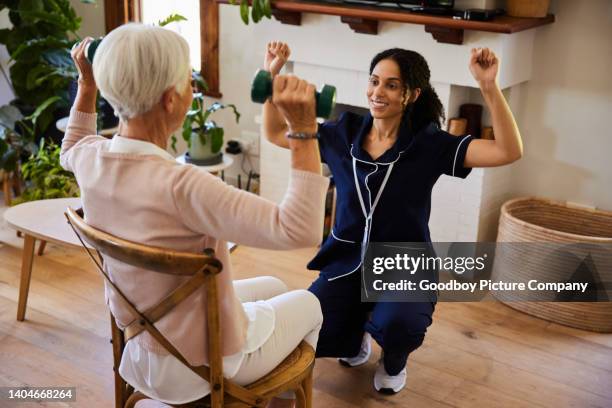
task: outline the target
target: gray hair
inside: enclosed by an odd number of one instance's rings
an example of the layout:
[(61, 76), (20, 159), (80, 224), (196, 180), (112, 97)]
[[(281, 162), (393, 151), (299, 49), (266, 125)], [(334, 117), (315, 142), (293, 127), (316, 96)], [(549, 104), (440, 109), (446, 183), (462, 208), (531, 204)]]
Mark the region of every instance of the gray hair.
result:
[(93, 62), (94, 77), (102, 95), (113, 107), (117, 116), (124, 121), (150, 111), (160, 100), (164, 92), (173, 85), (179, 93), (185, 92), (186, 78), (190, 68), (188, 43), (178, 34), (164, 28), (134, 23), (130, 23), (121, 26), (110, 32), (102, 41), (96, 51)]

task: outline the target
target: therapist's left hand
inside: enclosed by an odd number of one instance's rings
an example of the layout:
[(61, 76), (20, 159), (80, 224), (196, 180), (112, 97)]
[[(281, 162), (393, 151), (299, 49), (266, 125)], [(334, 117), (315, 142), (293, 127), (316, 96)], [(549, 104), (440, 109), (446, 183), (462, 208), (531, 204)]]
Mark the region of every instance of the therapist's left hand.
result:
[(488, 48), (473, 48), (471, 52), (469, 68), (473, 76), (482, 88), (496, 85), (499, 69), (500, 61), (493, 51)]

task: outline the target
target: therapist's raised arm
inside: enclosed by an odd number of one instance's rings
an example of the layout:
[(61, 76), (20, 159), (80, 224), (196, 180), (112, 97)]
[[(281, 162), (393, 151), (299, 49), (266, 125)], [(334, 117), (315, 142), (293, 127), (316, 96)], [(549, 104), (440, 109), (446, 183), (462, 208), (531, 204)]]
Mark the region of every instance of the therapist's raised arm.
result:
[(491, 114), (493, 129), (496, 140), (474, 140), (469, 145), (464, 162), (464, 167), (490, 167), (499, 166), (511, 163), (521, 158), (523, 153), (523, 147), (520, 133), (511, 111), (502, 93), (497, 80), (500, 62), (495, 53), (487, 48), (472, 49), (469, 68), (478, 83), (485, 102)]
[[(261, 128), (262, 134), (266, 137), (268, 141), (280, 147), (289, 148), (289, 144), (285, 137), (288, 127), (283, 116), (272, 102), (269, 100), (263, 104), (262, 111), (262, 123)], [(291, 52), (287, 44), (275, 41), (267, 44), (264, 62), (264, 69), (272, 74), (272, 78), (276, 77), (289, 57)]]

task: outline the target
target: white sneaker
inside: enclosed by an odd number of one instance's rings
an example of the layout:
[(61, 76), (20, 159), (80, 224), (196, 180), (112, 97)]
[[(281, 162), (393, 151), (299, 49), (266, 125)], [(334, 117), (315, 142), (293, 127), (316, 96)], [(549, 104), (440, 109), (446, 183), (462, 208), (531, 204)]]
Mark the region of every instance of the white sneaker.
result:
[(405, 387), (406, 383), (406, 379), (407, 373), (405, 367), (401, 372), (394, 376), (389, 375), (385, 370), (382, 358), (379, 362), (375, 375), (374, 380), (374, 386), (377, 391), (384, 394), (394, 394), (399, 392)]
[(371, 335), (366, 331), (362, 340), (361, 348), (357, 356), (348, 358), (339, 358), (338, 361), (343, 365), (349, 367), (353, 367), (358, 366), (364, 364), (368, 361), (371, 354)]

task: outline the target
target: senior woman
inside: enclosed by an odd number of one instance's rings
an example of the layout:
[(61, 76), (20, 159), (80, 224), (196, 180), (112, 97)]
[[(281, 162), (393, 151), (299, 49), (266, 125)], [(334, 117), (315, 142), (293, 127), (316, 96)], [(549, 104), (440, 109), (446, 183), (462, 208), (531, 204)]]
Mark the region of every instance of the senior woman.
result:
[[(74, 173), (81, 190), (83, 206), (88, 224), (119, 237), (144, 244), (177, 250), (199, 252), (208, 247), (213, 248), (225, 267), (218, 278), (225, 376), (240, 384), (248, 384), (270, 372), (304, 339), (315, 348), (322, 321), (320, 306), (316, 297), (305, 290), (289, 291), (277, 278), (265, 277), (233, 282), (227, 241), (267, 249), (284, 249), (313, 246), (319, 243), (323, 217), (323, 204), (328, 180), (320, 174), (320, 157), (316, 139), (298, 139), (300, 135), (316, 132), (313, 86), (295, 77), (279, 77), (275, 80), (273, 100), (289, 125), (288, 140), (292, 155), (290, 184), (282, 202), (278, 205), (227, 185), (218, 178), (195, 166), (178, 164), (166, 151), (168, 137), (180, 127), (192, 102), (191, 75), (188, 44), (177, 34), (162, 28), (128, 23), (109, 33), (97, 50), (92, 66), (85, 60), (84, 49), (88, 39), (73, 49), (72, 55), (79, 72), (78, 90), (61, 149), (61, 165)], [(165, 403), (179, 404), (198, 399), (209, 393), (209, 384), (193, 373), (160, 346), (148, 333), (144, 332), (127, 343), (119, 370), (123, 378), (138, 390)], [(207, 364), (204, 291), (189, 296), (155, 325), (193, 365)], [(114, 282), (140, 310), (148, 309), (185, 281), (185, 277), (164, 275), (132, 267), (108, 258), (105, 265)], [(119, 132), (110, 141), (96, 134), (95, 101), (98, 87), (120, 118)], [(107, 287), (106, 294), (109, 305), (120, 326), (126, 326), (133, 318), (117, 296)], [(274, 406), (291, 405), (290, 399), (272, 401)]]

